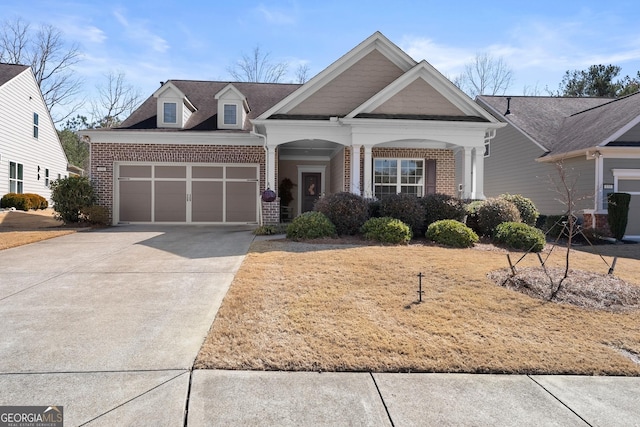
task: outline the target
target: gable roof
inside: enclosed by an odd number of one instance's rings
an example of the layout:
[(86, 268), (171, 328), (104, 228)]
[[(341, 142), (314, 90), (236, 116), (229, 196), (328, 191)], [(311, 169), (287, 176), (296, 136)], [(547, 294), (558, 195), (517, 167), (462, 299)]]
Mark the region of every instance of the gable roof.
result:
[[(512, 125), (549, 153), (558, 154), (575, 150), (581, 146), (590, 147), (585, 140), (575, 139), (575, 143), (572, 139), (570, 126), (575, 120), (569, 120), (570, 117), (596, 108), (612, 102), (612, 98), (567, 97), (511, 96), (509, 108), (510, 114), (506, 115), (507, 107), (507, 96), (495, 96), (479, 95), (476, 100), (498, 119)], [(605, 117), (601, 117), (597, 121), (601, 121)]]
[(0, 63), (0, 87), (15, 77), (29, 68), (28, 66), (13, 64)]
[[(162, 129), (162, 131), (204, 130), (208, 131), (217, 130), (218, 101), (215, 95), (232, 83), (235, 88), (244, 95), (251, 106), (251, 110), (247, 116), (248, 119), (253, 119), (301, 86), (297, 84), (229, 82), (215, 81), (171, 80), (164, 84), (170, 84), (183, 93), (196, 109), (182, 129)], [(117, 129), (157, 129), (157, 108), (156, 99), (153, 94), (121, 124)], [(248, 132), (251, 127), (248, 120), (240, 132)], [(224, 132), (231, 132), (225, 128)]]

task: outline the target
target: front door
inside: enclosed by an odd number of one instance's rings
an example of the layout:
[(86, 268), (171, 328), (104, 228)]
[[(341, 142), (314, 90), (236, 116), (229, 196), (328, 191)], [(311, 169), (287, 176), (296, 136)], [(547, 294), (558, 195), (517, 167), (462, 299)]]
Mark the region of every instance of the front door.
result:
[(303, 212), (312, 211), (315, 203), (322, 191), (321, 184), (321, 173), (314, 173), (304, 172), (301, 174), (302, 182), (302, 200), (301, 211)]

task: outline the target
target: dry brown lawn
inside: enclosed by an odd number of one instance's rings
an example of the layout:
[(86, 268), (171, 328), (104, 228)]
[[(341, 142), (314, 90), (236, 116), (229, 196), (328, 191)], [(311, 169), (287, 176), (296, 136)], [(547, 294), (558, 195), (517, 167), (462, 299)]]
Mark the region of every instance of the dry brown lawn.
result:
[(63, 223), (55, 219), (53, 209), (49, 209), (25, 212), (23, 211), (4, 211), (0, 212), (0, 250), (6, 249), (31, 243), (67, 234), (73, 233), (75, 230), (61, 228)]
[[(516, 373), (541, 374), (640, 375), (640, 309), (617, 312), (581, 308), (572, 305), (547, 302), (498, 285), (488, 278), (488, 273), (508, 267), (506, 253), (484, 244), (472, 249), (451, 249), (425, 244), (402, 246), (374, 246), (304, 243), (274, 240), (254, 242), (226, 296), (196, 362), (196, 368), (327, 371)], [(626, 257), (618, 260), (615, 275), (633, 286), (640, 286), (639, 244), (620, 247)], [(605, 274), (609, 268), (599, 256), (580, 250), (572, 253), (572, 267)], [(425, 274), (423, 303), (417, 304), (418, 272)], [(539, 265), (536, 255), (528, 255), (517, 268)], [(563, 253), (555, 249), (548, 265), (560, 265)], [(601, 248), (615, 249), (612, 244)]]

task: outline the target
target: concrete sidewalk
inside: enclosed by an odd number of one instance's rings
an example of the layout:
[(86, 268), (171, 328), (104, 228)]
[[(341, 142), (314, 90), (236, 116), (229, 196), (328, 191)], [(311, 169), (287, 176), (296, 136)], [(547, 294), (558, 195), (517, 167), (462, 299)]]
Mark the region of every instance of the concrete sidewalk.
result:
[(398, 374), (281, 372), (209, 371), (194, 371), (189, 402), (188, 426), (448, 426), (640, 426), (640, 378), (611, 377), (538, 376), (446, 374)]
[(0, 405), (64, 406), (65, 426), (315, 426), (418, 426), (431, 425), (640, 426), (640, 378), (439, 374), (390, 374), (293, 372), (191, 371), (193, 363), (221, 302), (254, 237), (247, 227), (174, 227), (125, 226), (65, 236), (0, 252)]

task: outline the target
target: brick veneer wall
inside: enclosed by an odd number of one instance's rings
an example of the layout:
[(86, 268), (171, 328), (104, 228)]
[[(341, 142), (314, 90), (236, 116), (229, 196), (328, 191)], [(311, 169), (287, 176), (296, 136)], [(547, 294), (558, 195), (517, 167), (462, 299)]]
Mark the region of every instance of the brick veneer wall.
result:
[[(91, 143), (91, 165), (90, 176), (97, 194), (98, 204), (108, 209), (112, 219), (113, 215), (113, 188), (114, 178), (113, 173), (114, 163), (123, 161), (138, 162), (169, 162), (192, 163), (234, 163), (238, 164), (247, 163), (259, 164), (260, 184), (260, 191), (265, 190), (265, 154), (263, 146), (234, 146), (210, 145), (147, 144)], [(105, 168), (100, 172), (98, 168)]]
[[(436, 160), (436, 192), (457, 196), (455, 181), (455, 158), (452, 150), (442, 149), (416, 149), (394, 148), (380, 148), (372, 147), (372, 158), (413, 158), (429, 160), (429, 159)], [(350, 191), (351, 173), (351, 147), (345, 150), (345, 180), (344, 191)], [(364, 148), (361, 148), (360, 161), (361, 181), (361, 192), (364, 192)]]
[(593, 228), (592, 225), (592, 219), (595, 214), (595, 229), (601, 232), (606, 232), (606, 236), (611, 236), (610, 229), (608, 222), (608, 218), (607, 214), (601, 214), (583, 213), (583, 225), (585, 229)]

